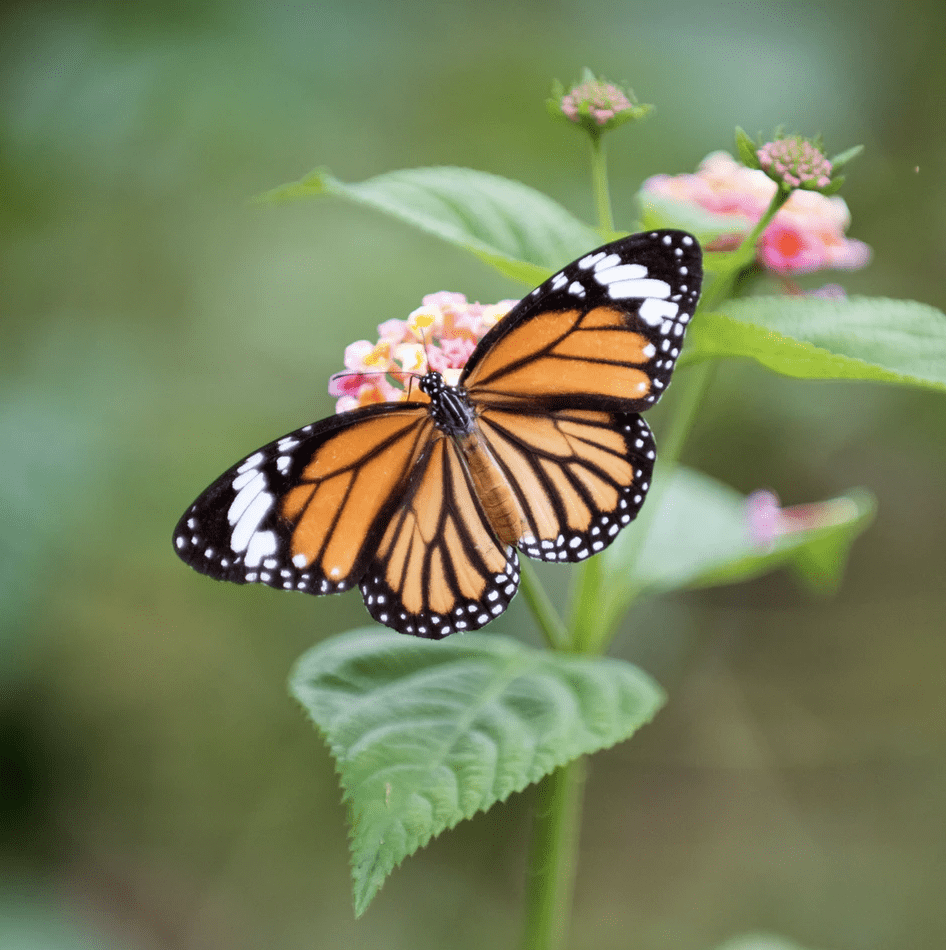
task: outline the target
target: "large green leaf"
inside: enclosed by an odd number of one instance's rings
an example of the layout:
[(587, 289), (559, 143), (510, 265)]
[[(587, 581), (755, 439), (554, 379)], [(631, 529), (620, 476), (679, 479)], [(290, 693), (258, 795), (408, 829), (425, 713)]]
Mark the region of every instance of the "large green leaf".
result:
[(350, 812), (354, 910), (361, 915), (391, 870), (435, 835), (533, 783), (570, 760), (623, 741), (654, 716), (664, 699), (659, 687), (634, 666), (611, 658), (570, 656), (532, 648), (499, 634), (460, 634), (435, 643), (374, 628), (367, 628), (328, 639), (301, 657), (290, 686), (330, 745)]
[(718, 357), (746, 356), (781, 374), (806, 379), (853, 379), (889, 382), (946, 390), (946, 315), (932, 307), (913, 301), (873, 298), (825, 299), (806, 296), (752, 297), (726, 302), (719, 312), (700, 314), (690, 329), (682, 359), (683, 363)]
[(514, 279), (534, 287), (546, 279), (551, 272), (602, 242), (596, 232), (544, 194), (515, 181), (470, 169), (454, 167), (430, 167), (389, 172), (360, 183), (346, 184), (333, 177), (327, 170), (318, 169), (298, 182), (279, 187), (261, 196), (263, 201), (282, 202), (330, 194), (387, 214), (467, 250)]
[[(809, 512), (765, 545), (751, 536), (746, 496), (696, 470), (680, 467), (672, 474), (658, 470), (649, 504), (657, 504), (653, 517), (623, 532), (604, 554), (608, 602), (603, 606), (609, 622), (615, 622), (636, 594), (737, 583), (785, 566), (792, 568), (808, 586), (817, 591), (831, 592), (839, 584), (851, 543), (871, 522), (875, 508), (873, 496), (862, 488), (810, 507)], [(651, 526), (642, 545), (637, 528)]]

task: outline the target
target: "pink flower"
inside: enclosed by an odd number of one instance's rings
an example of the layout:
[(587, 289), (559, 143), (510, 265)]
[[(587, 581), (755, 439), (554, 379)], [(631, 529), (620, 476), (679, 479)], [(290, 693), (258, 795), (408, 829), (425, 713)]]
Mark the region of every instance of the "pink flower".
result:
[(822, 245), (814, 232), (807, 230), (797, 222), (776, 216), (764, 233), (758, 249), (758, 258), (767, 269), (782, 274), (801, 274), (813, 272), (824, 268), (825, 258)]
[[(870, 260), (871, 250), (865, 243), (845, 237), (845, 232), (850, 223), (850, 215), (843, 199), (838, 196), (827, 197), (815, 191), (795, 190), (763, 233), (757, 248), (757, 261), (769, 271), (784, 276), (807, 273), (827, 269), (860, 269)], [(762, 171), (742, 166), (726, 152), (714, 152), (705, 158), (695, 174), (653, 176), (642, 186), (642, 200), (646, 203), (648, 194), (698, 206), (716, 214), (732, 218), (734, 235), (727, 235), (712, 245), (715, 250), (733, 249), (760, 219), (770, 204), (779, 186)]]
[(832, 164), (815, 145), (799, 136), (778, 139), (765, 144), (757, 150), (757, 157), (761, 166), (773, 180), (783, 182), (793, 188), (827, 188), (831, 182)]
[(769, 490), (759, 490), (749, 495), (746, 501), (747, 526), (751, 542), (759, 548), (772, 548), (779, 539), (795, 533), (814, 530), (844, 523), (857, 514), (857, 508), (851, 500), (844, 498), (786, 508), (782, 508), (778, 496)]
[(602, 134), (627, 122), (642, 119), (650, 113), (653, 107), (649, 105), (638, 105), (632, 91), (623, 89), (618, 85), (596, 76), (586, 69), (582, 81), (566, 91), (557, 81), (553, 89), (553, 98), (548, 101), (548, 109), (554, 116), (564, 119), (581, 127), (596, 138)]
[(448, 383), (455, 384), (477, 343), (518, 301), (504, 300), (492, 305), (469, 303), (463, 294), (442, 292), (425, 296), (421, 306), (411, 313), (406, 320), (391, 319), (378, 325), (379, 339), (376, 343), (365, 340), (353, 342), (346, 347), (344, 362), (349, 372), (336, 374), (329, 382), (329, 393), (337, 397), (336, 412), (343, 412), (374, 403), (405, 400), (418, 392), (417, 387), (410, 385), (412, 379), (432, 369), (443, 374)]
[(619, 112), (631, 108), (632, 104), (623, 91), (613, 84), (600, 80), (591, 80), (573, 87), (569, 93), (563, 97), (561, 105), (562, 112), (572, 121), (579, 122), (581, 113), (590, 115), (600, 127)]

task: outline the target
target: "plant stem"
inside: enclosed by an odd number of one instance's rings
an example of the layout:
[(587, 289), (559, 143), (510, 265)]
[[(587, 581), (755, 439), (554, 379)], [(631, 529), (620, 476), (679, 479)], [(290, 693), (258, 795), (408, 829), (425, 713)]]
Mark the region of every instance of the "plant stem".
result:
[(563, 947), (572, 904), (581, 810), (586, 774), (586, 759), (581, 756), (546, 777), (539, 788), (534, 821), (531, 861), (527, 900), (527, 917), (524, 950), (558, 950)]
[(602, 594), (602, 583), (604, 575), (603, 560), (593, 556), (578, 567), (576, 584), (573, 595), (571, 615), (569, 619), (571, 638), (567, 647), (572, 653), (594, 653), (600, 627)]
[(591, 144), (592, 158), (591, 163), (593, 187), (599, 228), (608, 235), (614, 234), (614, 226), (608, 184), (606, 158), (602, 136), (591, 136)]
[(569, 632), (538, 578), (534, 568), (524, 558), (520, 563), (520, 588), (537, 624), (541, 630), (549, 647), (554, 650), (564, 650), (570, 639)]

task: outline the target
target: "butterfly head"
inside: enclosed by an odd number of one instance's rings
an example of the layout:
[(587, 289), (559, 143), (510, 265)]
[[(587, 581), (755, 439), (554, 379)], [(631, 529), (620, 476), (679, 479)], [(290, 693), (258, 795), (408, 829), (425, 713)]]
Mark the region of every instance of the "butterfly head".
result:
[(436, 425), (449, 433), (459, 436), (471, 431), (474, 424), (474, 414), (464, 389), (449, 385), (438, 371), (430, 371), (420, 378), (419, 388), (431, 399), (430, 412)]
[(423, 393), (434, 399), (441, 394), (447, 389), (447, 385), (441, 373), (436, 371), (429, 371), (420, 378), (419, 387)]

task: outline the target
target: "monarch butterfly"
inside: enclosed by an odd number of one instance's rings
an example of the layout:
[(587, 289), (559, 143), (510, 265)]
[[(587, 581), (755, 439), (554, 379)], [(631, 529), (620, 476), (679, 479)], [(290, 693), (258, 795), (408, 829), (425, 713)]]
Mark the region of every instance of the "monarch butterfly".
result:
[(184, 513), (173, 535), (176, 553), (193, 568), (215, 578), (319, 594), (337, 593), (358, 584), (372, 618), (400, 632), (433, 639), (482, 627), (506, 610), (519, 585), (517, 550), (542, 561), (579, 561), (604, 549), (639, 512), (650, 483), (656, 453), (651, 431), (638, 413), (653, 405), (667, 386), (700, 293), (703, 266), (697, 239), (681, 231), (662, 230), (628, 236), (580, 257), (528, 294), (480, 340), (455, 387), (433, 371), (421, 376), (414, 400), (369, 405), (300, 428), (254, 452), (219, 477)]

